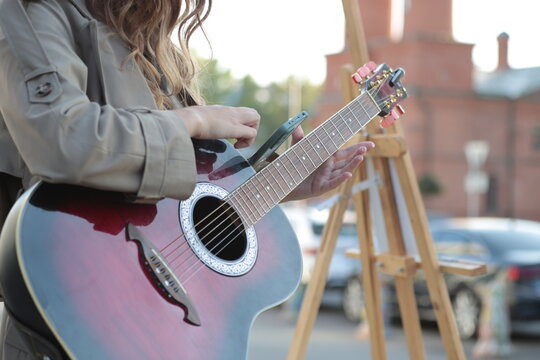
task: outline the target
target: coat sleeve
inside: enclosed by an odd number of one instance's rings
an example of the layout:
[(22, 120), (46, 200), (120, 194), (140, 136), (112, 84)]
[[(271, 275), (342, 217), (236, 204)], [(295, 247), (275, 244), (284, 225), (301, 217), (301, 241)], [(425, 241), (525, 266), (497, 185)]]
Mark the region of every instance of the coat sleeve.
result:
[[(174, 112), (145, 109), (125, 109), (103, 106), (89, 100), (85, 92), (86, 87), (87, 67), (76, 53), (75, 40), (68, 23), (59, 6), (54, 1), (30, 2), (26, 11), (34, 30), (21, 27), (20, 31), (30, 31), (38, 41), (42, 55), (46, 58), (36, 62), (37, 66), (27, 67), (24, 61), (27, 56), (39, 56), (40, 51), (32, 48), (30, 43), (14, 43), (5, 28), (0, 39), (0, 110), (10, 133), (24, 161), (32, 174), (49, 182), (67, 183), (136, 194), (141, 197), (170, 197), (181, 199), (188, 197), (194, 189), (196, 174), (194, 151), (190, 137), (181, 119)], [(8, 26), (2, 21), (0, 27)]]

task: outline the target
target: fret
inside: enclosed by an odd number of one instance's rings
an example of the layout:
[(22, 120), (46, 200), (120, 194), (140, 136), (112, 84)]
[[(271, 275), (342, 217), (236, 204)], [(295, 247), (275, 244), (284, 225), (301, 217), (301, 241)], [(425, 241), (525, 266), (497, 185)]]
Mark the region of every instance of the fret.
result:
[[(283, 156), (283, 160), (287, 160), (292, 168), (297, 172), (300, 178), (304, 178), (298, 169), (298, 168), (290, 158), (291, 151), (290, 150)], [(290, 184), (292, 187), (293, 190), (297, 185), (298, 184), (292, 173), (289, 172), (290, 175), (293, 181)]]
[[(371, 118), (371, 117), (363, 105), (360, 101), (357, 101), (357, 102), (360, 106), (366, 115), (369, 121)], [(361, 125), (363, 126), (366, 124), (364, 123)]]
[[(291, 156), (294, 155), (298, 161), (300, 163), (301, 163), (304, 168), (306, 172), (306, 177), (310, 174), (310, 170), (306, 167), (305, 162), (306, 158), (305, 155), (298, 154), (296, 151), (299, 147), (297, 147), (291, 150)], [(297, 166), (299, 167), (293, 165), (296, 169), (301, 167)], [(304, 175), (301, 174), (301, 178), (304, 178)], [(298, 171), (299, 173), (301, 172), (299, 171)]]
[(233, 207), (239, 212), (240, 213), (241, 213), (243, 219), (247, 219), (250, 224), (254, 224), (256, 219), (252, 219), (251, 217), (252, 213), (247, 211), (246, 210), (242, 204), (246, 202), (245, 201), (242, 197), (241, 202), (240, 199), (237, 199), (237, 195), (241, 197), (241, 192), (239, 191), (234, 191), (229, 197), (229, 201), (234, 205), (238, 205)]
[[(270, 181), (265, 175), (269, 172), (267, 171), (265, 172), (261, 172), (258, 174), (260, 183), (268, 194), (273, 203), (276, 204), (280, 202), (281, 197), (273, 187), (271, 183), (275, 183), (275, 179), (273, 177)], [(275, 198), (269, 193), (271, 189), (276, 196), (276, 198)], [(266, 185), (264, 185), (260, 178), (261, 177), (262, 177), (266, 183)]]
[(335, 148), (334, 151), (329, 151), (329, 155), (331, 155), (339, 148), (333, 140), (331, 136), (329, 135), (327, 130), (325, 128), (326, 123), (322, 123), (324, 124), (321, 126), (322, 131), (323, 129), (326, 135), (331, 141), (333, 144)]
[[(256, 175), (252, 177), (253, 181), (257, 181), (259, 185), (259, 186), (256, 187), (257, 189), (264, 190), (268, 196), (269, 198), (270, 196), (270, 195), (265, 186), (264, 187), (260, 179), (260, 178), (261, 177)], [(260, 195), (263, 199), (265, 201), (266, 205), (268, 208), (268, 210), (274, 206), (273, 201), (269, 201), (271, 202), (269, 204), (268, 201), (266, 201), (267, 196), (261, 194), (262, 192), (263, 191), (258, 191), (257, 195)]]
[(350, 111), (353, 116), (358, 123), (359, 127), (359, 129), (363, 127), (363, 124), (361, 120), (356, 116), (356, 112), (351, 110), (352, 111)]
[[(259, 176), (253, 176), (253, 182), (257, 181), (259, 184), (259, 186), (254, 186), (257, 184), (252, 184), (255, 188), (255, 195), (258, 199), (262, 198), (264, 201), (269, 210), (275, 205), (271, 203), (273, 202), (272, 201), (268, 202), (266, 198), (270, 197), (265, 195), (269, 195), (264, 186), (262, 186)], [(265, 192), (267, 193), (263, 193), (263, 189)]]
[[(310, 160), (313, 166), (312, 172), (313, 171), (319, 166), (313, 161), (313, 160), (306, 150), (304, 148), (302, 143), (305, 141), (301, 141), (298, 143), (301, 148), (306, 155)], [(306, 137), (305, 139), (309, 144), (309, 138)], [(310, 143), (309, 145), (311, 145)]]
[[(287, 179), (285, 179), (285, 178), (279, 169), (281, 166), (282, 168), (280, 161), (276, 162), (276, 167), (275, 167), (278, 173), (282, 178), (283, 179), (285, 184), (289, 187), (289, 192), (295, 188), (293, 186), (292, 188)], [(288, 173), (286, 174), (290, 176), (290, 174)]]
[[(311, 142), (312, 136), (307, 135), (309, 136), (306, 137), (306, 141), (308, 141), (311, 147), (314, 151), (315, 155), (316, 153), (317, 155), (321, 161), (319, 165), (323, 163), (325, 161), (321, 156), (317, 150), (317, 148), (316, 150)], [(315, 166), (316, 168), (319, 166)], [(315, 132), (314, 135), (316, 136)], [(320, 149), (320, 146), (319, 147)]]
[(274, 204), (278, 204), (285, 195), (286, 194), (281, 195), (277, 193), (277, 192), (272, 185), (272, 182), (269, 181), (267, 186), (267, 190), (271, 189), (275, 194), (276, 195), (276, 199), (272, 199), (274, 203)]
[[(246, 195), (248, 195), (247, 199), (252, 203), (253, 207), (251, 210), (254, 212), (256, 211), (259, 218), (263, 216), (265, 214), (264, 212), (260, 213), (259, 210), (260, 209), (262, 204), (260, 202), (253, 191), (250, 186), (252, 181), (248, 181), (244, 184), (243, 188), (244, 188), (251, 193), (250, 197), (246, 192)], [(256, 204), (255, 201), (259, 201)]]
[[(354, 135), (355, 131), (349, 126), (349, 122), (351, 122), (351, 120), (350, 116), (345, 119), (341, 113), (340, 116), (347, 127), (351, 133), (351, 135)], [(349, 112), (351, 112), (350, 109)]]
[(340, 135), (343, 140), (343, 144), (344, 143), (346, 142), (348, 138), (344, 137), (341, 130), (340, 129), (334, 121), (333, 123), (334, 127), (339, 135)]
[(315, 129), (313, 132), (314, 136), (317, 138), (318, 142), (319, 143), (315, 145), (316, 149), (318, 149), (322, 148), (326, 151), (327, 155), (327, 159), (330, 154), (331, 156), (331, 154), (324, 145), (324, 144), (321, 140), (318, 134), (318, 129)]
[(377, 115), (380, 111), (380, 110), (377, 105), (371, 102), (367, 104), (368, 108), (372, 110), (374, 113), (375, 114), (370, 117), (372, 118)]
[[(354, 134), (358, 132), (362, 127), (362, 122), (357, 116), (356, 111), (354, 111), (354, 107), (351, 106), (351, 107), (347, 109), (349, 113), (348, 112), (349, 119), (348, 117), (348, 122), (353, 126), (353, 130), (352, 130)], [(354, 122), (353, 120), (354, 118)]]
[(278, 194), (278, 197), (281, 199), (285, 197), (288, 192), (289, 191), (283, 190), (280, 180), (279, 182), (273, 174), (274, 171), (278, 172), (278, 175), (282, 177), (283, 178), (279, 173), (279, 171), (277, 170), (273, 164), (270, 164), (272, 165), (268, 165), (265, 169), (264, 167), (263, 171), (267, 170), (266, 171), (270, 172), (275, 181), (274, 183), (277, 183), (280, 189), (283, 194), (281, 195)]
[(262, 216), (274, 205), (269, 205), (266, 198), (262, 193), (259, 186), (255, 183), (257, 176), (253, 176), (249, 181), (250, 189), (259, 205), (258, 210), (261, 210)]

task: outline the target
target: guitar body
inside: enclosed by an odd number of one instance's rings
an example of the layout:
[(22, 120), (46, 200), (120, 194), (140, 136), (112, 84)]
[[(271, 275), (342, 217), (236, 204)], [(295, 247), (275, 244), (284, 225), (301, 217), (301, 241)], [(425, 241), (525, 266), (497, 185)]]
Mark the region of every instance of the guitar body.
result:
[[(248, 252), (256, 257), (248, 261), (250, 269), (239, 274), (219, 272), (220, 264), (229, 265), (236, 262), (234, 253), (223, 259), (214, 254), (218, 261), (217, 268), (208, 267), (180, 235), (191, 230), (183, 228), (180, 209), (183, 202), (166, 198), (155, 204), (127, 204), (120, 194), (71, 186), (40, 183), (22, 196), (10, 214), (3, 231), (0, 252), (0, 270), (5, 298), (14, 316), (26, 323), (34, 312), (44, 319), (56, 339), (71, 358), (85, 359), (242, 359), (246, 357), (249, 330), (257, 314), (287, 298), (297, 286), (301, 271), (301, 256), (293, 231), (279, 207), (274, 208), (250, 229), (255, 235), (255, 249), (248, 240), (241, 247), (239, 257)], [(211, 184), (230, 193), (255, 173), (242, 156), (226, 141), (194, 141), (197, 157), (199, 184)], [(162, 284), (150, 274), (140, 241), (133, 239), (126, 229), (128, 223), (135, 227), (142, 236), (165, 256), (176, 247), (182, 247), (166, 259), (190, 301), (181, 304), (164, 295)], [(187, 318), (189, 312), (197, 314), (200, 325)], [(206, 216), (193, 216), (194, 223)]]

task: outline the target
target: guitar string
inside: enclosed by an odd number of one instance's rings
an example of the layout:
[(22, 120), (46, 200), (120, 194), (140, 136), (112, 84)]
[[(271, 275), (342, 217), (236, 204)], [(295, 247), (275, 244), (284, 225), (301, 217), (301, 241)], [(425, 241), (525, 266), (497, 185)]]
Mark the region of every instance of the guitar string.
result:
[[(241, 224), (238, 226), (223, 239), (218, 243), (210, 249), (211, 253), (214, 250), (228, 238), (230, 234), (232, 234), (243, 224), (239, 223)], [(217, 237), (230, 227), (230, 225), (234, 223), (234, 221), (228, 225), (217, 234), (208, 243), (204, 245), (207, 246), (207, 247), (212, 244)], [(222, 251), (231, 244), (232, 241), (242, 234), (243, 231), (241, 231), (230, 241), (218, 251), (215, 255), (219, 254)], [(197, 255), (191, 254), (191, 256), (189, 256), (181, 263), (183, 264), (184, 263), (191, 258), (193, 258)], [(220, 224), (227, 220), (228, 217), (229, 218), (232, 216), (229, 216), (220, 223)], [(237, 214), (233, 213), (233, 215), (237, 215), (237, 219), (236, 220), (240, 219), (240, 218)], [(356, 132), (358, 131), (354, 132), (351, 132), (351, 138)], [(360, 105), (363, 109), (365, 112), (365, 108), (364, 108), (361, 103)], [(192, 266), (191, 266), (187, 269), (190, 270)], [(345, 123), (347, 127), (349, 125)], [(334, 152), (337, 151), (337, 146), (336, 149)], [(196, 265), (199, 262), (195, 262)], [(342, 126), (341, 122), (339, 125)]]
[[(209, 243), (204, 245), (207, 246), (211, 245), (214, 240), (222, 233), (230, 227), (230, 224), (222, 230), (217, 234), (214, 237)], [(241, 218), (237, 214), (233, 212), (233, 215), (228, 216), (223, 220), (221, 222), (218, 226), (222, 224), (223, 224), (223, 222), (235, 215), (238, 217), (234, 220), (237, 221)], [(211, 250), (209, 251), (212, 251), (224, 241), (225, 241), (228, 236), (228, 234), (224, 239), (217, 244), (213, 246)], [(225, 249), (231, 242), (230, 240), (225, 246), (220, 249), (218, 253)], [(182, 264), (190, 258), (196, 256), (195, 254), (191, 254), (191, 256), (183, 260)], [(213, 213), (218, 210), (226, 204), (224, 203), (219, 207), (212, 212)], [(183, 237), (184, 235), (185, 234), (181, 234), (177, 239), (173, 240), (173, 242)], [(350, 109), (347, 107), (342, 109), (336, 114), (336, 115), (340, 113), (343, 110)], [(359, 109), (354, 109), (353, 106), (359, 106), (355, 104), (349, 108), (353, 108), (353, 111)], [(187, 246), (185, 245), (187, 244), (183, 243), (178, 247)], [(361, 106), (365, 112), (365, 108), (360, 103), (360, 108)], [(243, 233), (239, 232), (235, 238)], [(328, 122), (324, 122), (326, 123), (323, 123), (323, 126), (328, 124)], [(215, 218), (212, 222), (216, 221), (219, 218)], [(238, 227), (234, 229), (232, 233), (237, 230)], [(211, 214), (210, 214), (204, 219), (208, 218)], [(210, 234), (214, 231), (213, 230), (208, 233)], [(167, 255), (169, 256), (173, 253), (172, 252)], [(343, 123), (339, 123), (340, 127)], [(341, 129), (337, 129), (337, 126), (336, 128), (337, 130), (341, 131)], [(335, 149), (334, 152), (337, 151), (338, 148)], [(353, 136), (355, 132), (351, 135), (351, 137)], [(230, 223), (233, 225), (234, 221)], [(345, 123), (347, 127), (349, 125)], [(209, 226), (209, 224), (205, 227), (205, 228)], [(183, 254), (179, 254), (180, 257)], [(179, 257), (177, 256), (173, 261), (177, 258)], [(360, 99), (361, 101), (365, 99)], [(226, 201), (227, 199), (228, 198), (224, 199)], [(201, 220), (204, 221), (204, 220), (205, 219)], [(243, 224), (239, 225), (242, 226), (242, 225)], [(203, 240), (203, 238), (200, 239)], [(186, 249), (189, 250), (189, 249), (190, 248)], [(315, 149), (310, 149), (313, 150)], [(335, 123), (334, 126), (335, 127)]]
[[(175, 251), (184, 246), (185, 243), (181, 243), (181, 244), (166, 255), (165, 256), (166, 258), (171, 256)], [(221, 208), (227, 204), (224, 203), (201, 221), (201, 222), (205, 220), (214, 213)], [(213, 223), (213, 222), (218, 221), (219, 217), (215, 217), (212, 221), (199, 231), (201, 231), (205, 229)], [(170, 260), (171, 264), (177, 259), (181, 256), (182, 256), (184, 252), (182, 252), (172, 259)], [(216, 228), (220, 226), (226, 221), (230, 218), (229, 217), (225, 217), (217, 226), (214, 227)], [(353, 108), (359, 106), (356, 104), (352, 104), (351, 109), (352, 107), (352, 112), (359, 109), (357, 109)], [(328, 127), (330, 123), (331, 122), (326, 122), (322, 124), (322, 127)], [(204, 246), (206, 246), (211, 245), (215, 238), (211, 240)], [(185, 233), (173, 241), (174, 242), (179, 239), (186, 234)], [(216, 237), (228, 228), (228, 226), (220, 232)], [(200, 223), (200, 221), (196, 226), (190, 230), (192, 230), (197, 227)], [(349, 109), (346, 107), (340, 110), (341, 111), (347, 109)], [(214, 231), (213, 230), (208, 233), (210, 234)], [(186, 259), (181, 263), (183, 264), (187, 259)], [(348, 128), (348, 124), (344, 125)], [(343, 124), (339, 123), (340, 127)], [(337, 151), (337, 146), (336, 145), (336, 150), (333, 152)], [(335, 115), (339, 115), (339, 111), (338, 113)], [(190, 249), (186, 249), (187, 252)], [(166, 248), (169, 246), (167, 244)], [(365, 99), (361, 99), (359, 100), (363, 100)], [(308, 171), (308, 175), (309, 177), (309, 173)], [(314, 168), (313, 171), (315, 170)]]
[[(246, 231), (241, 223), (233, 229), (223, 238), (216, 244), (208, 250), (216, 256), (218, 255), (229, 246), (241, 235)], [(194, 266), (198, 266), (199, 262), (194, 262), (186, 268), (183, 272), (183, 274), (188, 274), (188, 277), (182, 280), (182, 284), (188, 282), (195, 274), (199, 272), (200, 269), (204, 267), (204, 265), (202, 265), (190, 274), (190, 272)], [(225, 242), (226, 241), (228, 242), (222, 246), (218, 251), (214, 253), (214, 250)], [(210, 241), (211, 244), (219, 234), (217, 234), (215, 238)], [(221, 234), (227, 229), (223, 229), (220, 233)], [(227, 241), (230, 236), (233, 236), (233, 238)], [(355, 134), (352, 132), (351, 137)], [(175, 271), (178, 267), (174, 268)], [(229, 225), (227, 228), (231, 226)]]
[[(180, 281), (185, 285), (195, 275), (202, 269), (206, 266), (197, 262), (193, 262), (183, 273), (188, 273), (193, 266), (200, 265), (195, 271), (188, 275), (188, 277)], [(240, 231), (219, 250), (214, 254), (216, 256), (233, 242), (239, 236), (244, 232), (245, 232), (245, 228)], [(211, 252), (224, 241), (228, 236), (232, 234), (239, 229), (243, 225), (239, 225), (232, 231), (222, 240), (211, 249), (210, 250)], [(351, 137), (354, 136), (356, 132), (351, 135)], [(377, 116), (372, 116), (374, 117), (370, 119), (372, 119)], [(364, 106), (360, 105), (362, 108)]]
[[(199, 223), (194, 226), (190, 231), (194, 229), (201, 223), (205, 221), (217, 211), (221, 209), (222, 207), (226, 205), (226, 203), (224, 203), (217, 208), (212, 212), (205, 217), (205, 218), (201, 219)], [(185, 232), (182, 235), (172, 241), (168, 244), (162, 249), (159, 251), (163, 252), (178, 240), (181, 239)], [(167, 254), (163, 254), (166, 258), (172, 255), (178, 248), (178, 247), (175, 248)], [(212, 224), (213, 221), (209, 222), (211, 223), (205, 224), (207, 225), (198, 231), (202, 231)], [(329, 122), (326, 122), (321, 125), (324, 125), (328, 123)], [(176, 257), (172, 260), (174, 261), (177, 257)], [(357, 99), (361, 97), (361, 95), (357, 98)], [(218, 226), (222, 224), (221, 222)]]
[[(227, 242), (223, 247), (214, 254), (217, 255), (231, 244), (238, 236), (242, 235), (243, 232), (245, 232), (245, 229), (236, 234), (232, 239)], [(234, 229), (223, 239), (217, 244), (209, 250), (211, 251), (215, 250), (217, 246), (221, 245), (230, 235), (235, 233), (242, 225), (241, 223), (239, 226), (238, 226)], [(183, 279), (183, 283), (187, 282), (190, 279), (201, 269), (204, 268), (204, 264), (200, 264), (202, 265), (197, 269), (184, 280)], [(184, 272), (185, 273), (189, 272), (193, 266), (199, 264), (199, 262), (195, 262), (190, 265)], [(355, 133), (354, 133), (350, 136), (352, 137)]]

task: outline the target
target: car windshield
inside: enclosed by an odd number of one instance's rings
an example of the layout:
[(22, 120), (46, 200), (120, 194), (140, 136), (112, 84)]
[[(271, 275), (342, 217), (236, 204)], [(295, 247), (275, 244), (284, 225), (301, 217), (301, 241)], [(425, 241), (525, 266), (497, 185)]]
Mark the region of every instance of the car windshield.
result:
[[(343, 224), (340, 230), (340, 235), (356, 236), (357, 232), (356, 231), (356, 225), (354, 224)], [(312, 225), (313, 229), (313, 232), (318, 235), (322, 235), (322, 234), (324, 228), (324, 224), (314, 224)]]
[(523, 231), (507, 231), (485, 230), (480, 231), (480, 232), (484, 238), (488, 240), (488, 245), (496, 255), (503, 255), (508, 252), (517, 250), (522, 251), (540, 251), (540, 233), (527, 232)]

